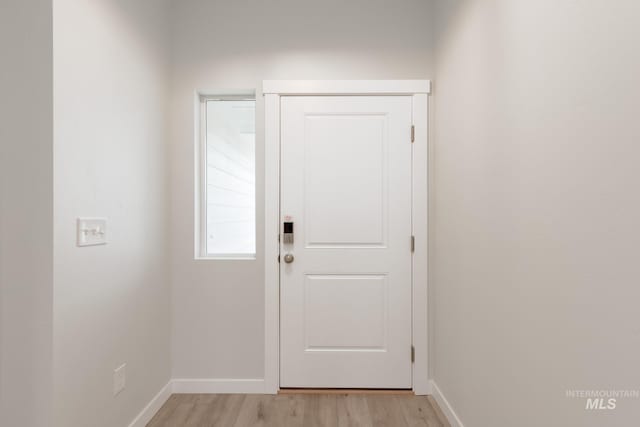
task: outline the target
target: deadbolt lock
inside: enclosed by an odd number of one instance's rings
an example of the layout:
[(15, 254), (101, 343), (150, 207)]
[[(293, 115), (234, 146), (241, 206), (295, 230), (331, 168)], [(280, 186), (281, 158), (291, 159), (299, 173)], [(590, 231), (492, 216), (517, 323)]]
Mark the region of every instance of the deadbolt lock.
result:
[(293, 222), (288, 221), (283, 223), (283, 243), (288, 244), (292, 244), (294, 243), (293, 234), (294, 236), (293, 226)]

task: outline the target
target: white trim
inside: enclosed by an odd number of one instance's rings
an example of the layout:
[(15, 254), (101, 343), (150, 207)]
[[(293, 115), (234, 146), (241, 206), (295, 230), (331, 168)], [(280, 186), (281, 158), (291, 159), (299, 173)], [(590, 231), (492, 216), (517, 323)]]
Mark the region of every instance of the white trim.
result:
[(194, 260), (201, 261), (256, 260), (256, 253), (244, 254), (225, 253), (221, 254), (208, 254), (206, 246), (207, 220), (206, 216), (207, 196), (207, 145), (206, 138), (207, 130), (206, 126), (207, 101), (253, 101), (257, 107), (256, 90), (238, 90), (236, 91), (196, 91), (194, 106), (194, 175)]
[(278, 239), (280, 226), (279, 216), (280, 170), (280, 96), (268, 93), (265, 97), (265, 356), (264, 360), (265, 392), (271, 394), (277, 394), (279, 387), (279, 265), (278, 261), (280, 247)]
[(464, 427), (464, 425), (453, 409), (453, 408), (442, 392), (434, 381), (431, 381), (431, 384), (433, 392), (433, 397), (444, 414), (452, 427)]
[(212, 89), (208, 90), (200, 90), (196, 91), (197, 98), (204, 97), (214, 99), (220, 98), (231, 99), (256, 99), (257, 91), (254, 89)]
[(429, 168), (428, 121), (428, 94), (417, 94), (412, 97), (414, 134), (412, 162), (412, 231), (415, 241), (412, 263), (412, 340), (415, 351), (415, 359), (413, 367), (413, 390), (418, 395), (425, 395), (430, 393), (428, 370), (428, 294), (427, 286), (428, 272), (428, 183)]
[(224, 255), (198, 256), (194, 257), (194, 261), (253, 261), (257, 259), (256, 255), (248, 255), (246, 256), (230, 254), (231, 255)]
[(429, 94), (431, 91), (431, 84), (429, 80), (265, 80), (263, 83), (263, 94), (290, 95), (402, 95)]
[(428, 288), (427, 280), (428, 218), (428, 97), (432, 84), (427, 80), (404, 80), (384, 81), (380, 80), (358, 81), (338, 80), (332, 81), (293, 80), (289, 81), (267, 80), (262, 82), (265, 96), (265, 286), (265, 368), (264, 392), (277, 393), (279, 386), (279, 266), (277, 260), (279, 255), (280, 163), (280, 95), (413, 95), (415, 138), (413, 150), (413, 193), (412, 224), (416, 241), (415, 259), (419, 258), (421, 262), (414, 263), (413, 277), (412, 338), (416, 353), (416, 361), (413, 367), (413, 388), (415, 393), (423, 395), (431, 392), (428, 376), (428, 347), (427, 302)]
[(169, 398), (172, 393), (172, 381), (169, 381), (133, 420), (129, 425), (129, 427), (145, 427), (151, 420)]
[(196, 91), (195, 95), (194, 118), (194, 190), (194, 259), (200, 258), (206, 251), (206, 231), (205, 227), (206, 221), (206, 148), (206, 102), (202, 93)]
[(265, 381), (262, 379), (174, 379), (172, 382), (172, 392), (178, 394), (184, 393), (191, 394), (227, 394), (231, 393), (252, 394), (261, 394), (265, 393)]

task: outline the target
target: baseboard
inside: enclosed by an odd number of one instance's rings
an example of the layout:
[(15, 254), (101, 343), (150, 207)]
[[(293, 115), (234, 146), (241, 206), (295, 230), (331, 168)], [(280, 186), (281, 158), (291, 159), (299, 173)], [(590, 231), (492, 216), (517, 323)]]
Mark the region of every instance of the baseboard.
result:
[(182, 393), (227, 394), (231, 393), (250, 394), (265, 394), (265, 384), (264, 379), (174, 379), (172, 382), (172, 393)]
[(157, 394), (136, 417), (129, 425), (129, 427), (145, 427), (162, 406), (172, 394), (172, 383), (170, 380)]
[(448, 420), (452, 427), (465, 427), (457, 415), (452, 407), (435, 382), (431, 380), (432, 394), (433, 398), (435, 399), (438, 405)]

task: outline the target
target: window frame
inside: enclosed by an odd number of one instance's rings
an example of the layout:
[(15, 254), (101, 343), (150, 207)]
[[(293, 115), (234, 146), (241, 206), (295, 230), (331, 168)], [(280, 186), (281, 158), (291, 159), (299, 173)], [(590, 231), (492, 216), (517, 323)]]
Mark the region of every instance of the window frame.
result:
[[(207, 250), (207, 132), (207, 101), (253, 101), (256, 106), (255, 111), (257, 116), (257, 104), (256, 91), (240, 91), (225, 93), (196, 93), (196, 123), (195, 127), (196, 135), (195, 141), (196, 143), (194, 168), (195, 172), (195, 204), (194, 208), (195, 242), (194, 260), (246, 261), (257, 260), (257, 191), (254, 196), (254, 208), (255, 212), (254, 229), (256, 243), (253, 253), (233, 253), (209, 254)], [(257, 181), (254, 176), (254, 184), (257, 190)], [(257, 144), (257, 135), (253, 142)], [(254, 157), (257, 151), (254, 147)], [(256, 167), (254, 174), (258, 173)]]

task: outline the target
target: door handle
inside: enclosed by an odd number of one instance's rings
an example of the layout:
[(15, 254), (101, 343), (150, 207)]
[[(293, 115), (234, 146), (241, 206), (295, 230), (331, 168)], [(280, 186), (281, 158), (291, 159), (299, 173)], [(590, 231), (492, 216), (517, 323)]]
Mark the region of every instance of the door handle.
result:
[(294, 261), (294, 257), (293, 254), (287, 253), (289, 254), (285, 254), (284, 259), (285, 263), (292, 263)]

